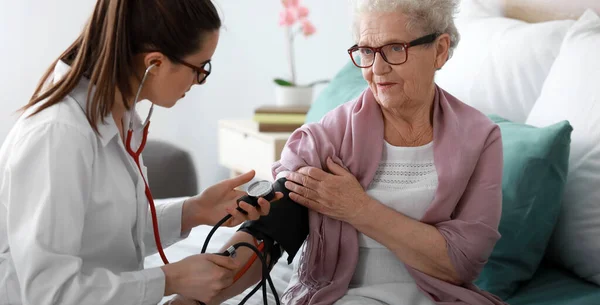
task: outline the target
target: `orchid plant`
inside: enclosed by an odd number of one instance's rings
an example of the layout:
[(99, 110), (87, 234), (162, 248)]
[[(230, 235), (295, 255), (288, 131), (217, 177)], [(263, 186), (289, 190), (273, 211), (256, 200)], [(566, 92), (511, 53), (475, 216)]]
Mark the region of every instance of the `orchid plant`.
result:
[[(282, 86), (297, 86), (296, 79), (296, 73), (294, 55), (294, 41), (297, 35), (301, 34), (307, 37), (313, 35), (316, 31), (315, 25), (308, 20), (309, 10), (306, 6), (302, 5), (299, 0), (282, 0), (282, 10), (280, 13), (280, 20), (279, 25), (285, 27), (287, 39), (288, 62), (291, 76), (290, 80), (275, 79), (276, 83)], [(307, 85), (310, 86), (315, 85), (313, 84), (315, 83)]]

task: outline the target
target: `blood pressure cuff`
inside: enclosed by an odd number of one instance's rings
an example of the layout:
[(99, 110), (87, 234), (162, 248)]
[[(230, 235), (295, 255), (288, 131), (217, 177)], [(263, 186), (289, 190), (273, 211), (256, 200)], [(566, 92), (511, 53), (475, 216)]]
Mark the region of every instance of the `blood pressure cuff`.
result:
[(288, 180), (285, 178), (280, 178), (273, 183), (273, 189), (277, 192), (283, 193), (283, 198), (271, 203), (270, 211), (268, 215), (260, 217), (258, 220), (251, 221), (247, 221), (241, 225), (238, 231), (243, 231), (266, 243), (265, 246), (272, 249), (271, 256), (271, 260), (273, 264), (279, 259), (281, 252), (277, 253), (275, 249), (280, 248), (288, 253), (288, 264), (290, 264), (304, 242), (309, 233), (308, 210), (307, 208), (295, 202), (289, 198), (289, 191), (283, 184)]

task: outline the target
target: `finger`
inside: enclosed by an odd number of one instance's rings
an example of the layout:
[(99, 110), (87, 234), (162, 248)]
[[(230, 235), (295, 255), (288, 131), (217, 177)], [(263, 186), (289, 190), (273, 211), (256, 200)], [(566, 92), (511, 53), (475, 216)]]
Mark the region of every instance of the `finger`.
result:
[(317, 190), (320, 181), (315, 180), (315, 179), (310, 177), (310, 176), (300, 173), (296, 172), (290, 172), (287, 176), (289, 180), (313, 190)]
[(302, 180), (305, 175), (299, 172), (288, 172), (285, 177), (288, 181), (292, 181), (299, 184), (302, 184)]
[(331, 173), (336, 175), (341, 176), (349, 174), (349, 173), (346, 169), (335, 162), (329, 157), (328, 157), (326, 162), (328, 168)]
[(237, 189), (233, 189), (233, 192), (229, 194), (228, 193), (228, 198), (232, 199), (236, 198), (240, 198), (248, 194), (246, 192), (242, 190)]
[(296, 193), (290, 192), (289, 195), (290, 199), (297, 203), (302, 205), (310, 209), (318, 212), (322, 212), (320, 210), (320, 205), (315, 201), (307, 198)]
[(318, 181), (322, 181), (328, 178), (329, 174), (322, 170), (318, 168), (314, 167), (303, 167), (299, 169), (298, 168), (297, 172), (310, 177)]
[(298, 184), (303, 185), (303, 186), (316, 191), (320, 185), (320, 181), (315, 180), (315, 179), (310, 176), (299, 173), (290, 173), (291, 178), (292, 176), (292, 181), (296, 182)]
[(246, 214), (237, 209), (244, 209), (241, 207), (237, 207), (235, 208), (226, 208), (227, 213), (231, 215), (233, 216), (231, 217), (229, 221), (224, 224), (227, 226), (232, 226), (242, 222), (242, 220), (246, 219)]
[(206, 254), (207, 259), (216, 265), (225, 269), (233, 271), (239, 267), (239, 264), (235, 262), (233, 258), (216, 254)]
[(247, 172), (238, 176), (228, 179), (227, 182), (230, 186), (233, 189), (238, 187), (249, 182), (253, 179), (255, 175), (255, 170), (251, 170)]
[(259, 211), (261, 216), (267, 216), (270, 210), (270, 202), (265, 199), (261, 197), (261, 198), (258, 199), (258, 203), (260, 208)]
[(251, 220), (255, 220), (259, 218), (260, 216), (260, 212), (257, 210), (260, 209), (260, 206), (256, 207), (243, 201), (241, 201), (239, 205), (241, 205), (239, 206), (249, 214), (244, 217), (245, 218)]
[(304, 197), (309, 199), (316, 200), (319, 198), (319, 194), (315, 191), (311, 189), (295, 183), (287, 181), (284, 185), (289, 190)]

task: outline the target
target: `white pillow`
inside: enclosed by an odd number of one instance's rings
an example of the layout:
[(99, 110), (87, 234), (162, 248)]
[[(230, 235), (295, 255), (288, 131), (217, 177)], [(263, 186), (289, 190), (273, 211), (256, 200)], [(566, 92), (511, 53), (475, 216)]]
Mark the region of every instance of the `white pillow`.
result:
[(436, 84), (464, 102), (473, 106), (486, 114), (496, 114), (513, 121), (523, 123), (538, 97), (547, 74), (559, 50), (566, 31), (575, 21), (565, 20), (531, 24), (525, 22), (496, 15), (501, 14), (502, 10), (481, 6), (475, 1), (471, 0), (461, 6), (462, 13), (455, 20), (461, 39), (453, 56), (436, 75)]
[(545, 126), (567, 119), (573, 127), (568, 177), (563, 200), (562, 211), (548, 250), (548, 255), (579, 275), (600, 285), (600, 93), (598, 89), (600, 82), (600, 18), (593, 11), (586, 11), (567, 33), (559, 54), (555, 61), (545, 82), (540, 96), (525, 123), (537, 126)]
[(504, 16), (505, 10), (505, 5), (504, 0), (461, 0), (459, 6), (459, 11), (455, 18), (472, 17), (481, 17), (500, 16)]

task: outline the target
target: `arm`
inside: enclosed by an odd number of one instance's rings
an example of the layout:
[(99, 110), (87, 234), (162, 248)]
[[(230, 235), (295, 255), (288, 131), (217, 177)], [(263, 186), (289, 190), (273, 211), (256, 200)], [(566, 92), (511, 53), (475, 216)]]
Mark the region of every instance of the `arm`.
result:
[(7, 225), (7, 235), (15, 268), (19, 279), (23, 303), (44, 305), (57, 304), (155, 304), (161, 300), (165, 287), (164, 273), (158, 268), (116, 274), (99, 267), (83, 274), (80, 253), (82, 234), (86, 217), (86, 206), (91, 192), (93, 155), (92, 140), (73, 127), (58, 123), (42, 126), (31, 131), (21, 139), (7, 164), (2, 193), (7, 194), (5, 202), (10, 213)]
[[(267, 244), (274, 242), (276, 243), (274, 251), (267, 252), (267, 264), (272, 265), (279, 259), (280, 251), (276, 251), (282, 249), (288, 253), (288, 264), (290, 264), (302, 245), (308, 234), (308, 212), (307, 208), (292, 201), (289, 197), (289, 191), (285, 188), (284, 184), (286, 180), (283, 178), (277, 180), (274, 184), (275, 191), (280, 192), (284, 195), (283, 198), (272, 203), (270, 213), (255, 221), (249, 221), (243, 224), (239, 231), (232, 237), (220, 251), (223, 251), (231, 245), (240, 242), (255, 243), (255, 238), (266, 241)], [(238, 295), (251, 286), (258, 283), (262, 277), (261, 262), (257, 259), (238, 281), (234, 283), (230, 288), (223, 290), (219, 298), (221, 302)], [(235, 273), (239, 273), (243, 267), (252, 257), (254, 252), (247, 248), (243, 247), (238, 249), (237, 253), (236, 260), (241, 266)]]
[[(187, 238), (192, 228), (198, 225), (189, 216), (193, 214), (187, 210), (191, 208), (189, 202), (183, 199), (173, 202), (163, 203), (156, 206), (156, 213), (161, 241), (163, 248), (167, 248), (177, 242)], [(144, 237), (145, 253), (147, 256), (157, 253), (151, 212), (148, 210)]]
[(467, 186), (454, 211), (452, 219), (435, 225), (446, 241), (449, 256), (455, 269), (463, 282), (470, 283), (476, 279), (486, 263), (496, 243), (500, 237), (498, 230), (502, 209), (502, 186), (503, 156), (502, 141), (499, 127), (495, 126), (488, 138), (481, 155), (470, 178)]
[[(281, 159), (272, 166), (272, 173), (278, 178), (287, 171), (294, 171), (306, 165), (321, 167), (327, 156), (338, 156), (339, 149), (344, 138), (349, 138), (353, 132), (352, 128), (343, 128), (344, 120), (350, 120), (350, 112), (354, 102), (330, 112), (317, 124), (308, 124), (297, 130), (290, 136), (281, 154)], [(308, 235), (309, 230), (308, 217), (308, 209), (289, 198), (289, 191), (281, 182), (281, 191), (285, 198), (272, 204), (269, 215), (262, 217), (258, 222), (254, 222), (258, 231), (271, 234), (272, 238), (280, 244), (284, 251), (288, 253), (288, 263), (290, 263)], [(228, 289), (224, 290), (221, 300), (225, 300), (239, 294), (261, 279), (259, 262), (254, 262), (253, 266), (245, 274), (241, 279)], [(223, 250), (236, 241), (241, 240), (252, 243), (253, 239), (250, 235), (238, 232), (226, 245)], [(242, 253), (238, 253), (237, 261), (244, 265), (252, 255), (247, 248)], [(357, 146), (366, 149), (371, 149), (361, 146)]]
[[(216, 296), (212, 298), (210, 302), (204, 302), (208, 305), (214, 305), (221, 304), (227, 300), (240, 294), (246, 289), (258, 283), (261, 278), (261, 264), (257, 259), (250, 267), (241, 278), (226, 288), (220, 291)], [(236, 274), (242, 270), (244, 265), (249, 261), (253, 253), (250, 249), (243, 247), (237, 250), (235, 260), (236, 264), (240, 267), (234, 269), (234, 274)], [(218, 252), (224, 252), (229, 246), (239, 242), (244, 242), (253, 244), (255, 240), (254, 237), (247, 233), (242, 231), (238, 231), (234, 235)], [(197, 305), (198, 303), (194, 300), (179, 294), (163, 305)], [(267, 260), (270, 261), (270, 256), (267, 255)]]
[[(262, 268), (261, 263), (257, 258), (245, 273), (232, 285), (225, 289), (215, 298), (215, 302), (210, 304), (220, 304), (225, 301), (240, 294), (250, 287), (256, 284), (261, 280), (262, 274)], [(234, 274), (238, 274), (250, 260), (254, 252), (247, 248), (243, 247), (237, 249), (235, 260), (240, 267), (234, 270)], [(234, 235), (218, 252), (222, 252), (232, 245), (239, 242), (246, 242), (252, 244), (256, 243), (253, 236), (243, 231), (237, 231)], [(267, 262), (270, 263), (271, 257), (267, 253)]]
[(353, 221), (352, 224), (360, 231), (381, 243), (394, 252), (401, 261), (418, 270), (429, 275), (455, 284), (470, 283), (476, 278), (486, 262), (499, 236), (497, 232), (501, 212), (502, 198), (502, 146), (499, 129), (497, 127), (490, 135), (465, 191), (455, 210), (453, 219), (434, 226), (414, 220), (373, 200), (368, 203), (370, 213)]
[[(155, 205), (156, 214), (161, 242), (163, 248), (167, 248), (175, 243), (188, 237), (191, 229), (197, 225), (191, 217), (192, 213), (189, 212), (191, 204), (187, 203), (187, 198), (183, 198), (176, 201), (170, 202), (165, 202)], [(144, 238), (145, 254), (147, 256), (157, 253), (157, 250), (152, 219), (152, 215), (149, 208), (147, 215)], [(144, 162), (143, 155), (140, 160), (144, 175), (144, 179), (148, 180), (147, 171)]]
[(455, 284), (460, 284), (460, 279), (449, 257), (445, 239), (436, 227), (417, 221), (382, 204), (372, 199), (366, 204), (368, 212), (351, 223), (356, 229), (377, 241), (389, 249), (397, 256), (399, 260), (420, 271), (436, 278)]

